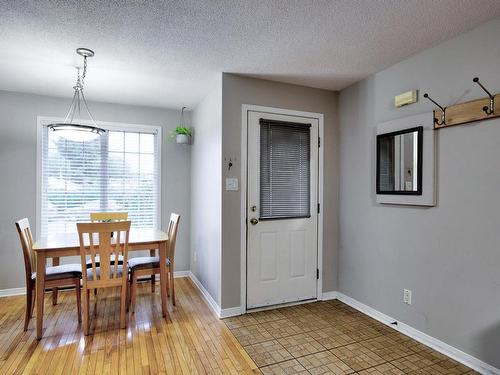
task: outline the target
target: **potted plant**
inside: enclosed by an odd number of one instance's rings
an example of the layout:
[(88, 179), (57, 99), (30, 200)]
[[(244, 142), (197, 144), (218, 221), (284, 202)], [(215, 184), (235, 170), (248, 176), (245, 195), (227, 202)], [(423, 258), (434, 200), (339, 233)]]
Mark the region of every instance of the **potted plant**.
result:
[(169, 140), (172, 140), (171, 141), (175, 139), (176, 143), (181, 144), (189, 144), (192, 134), (192, 129), (188, 127), (181, 126), (177, 126), (174, 130), (170, 131), (169, 136)]
[(189, 144), (192, 136), (192, 129), (188, 127), (185, 126), (184, 121), (184, 111), (187, 107), (182, 107), (180, 117), (179, 125), (173, 130), (169, 132), (169, 140), (172, 141), (175, 139), (177, 144)]

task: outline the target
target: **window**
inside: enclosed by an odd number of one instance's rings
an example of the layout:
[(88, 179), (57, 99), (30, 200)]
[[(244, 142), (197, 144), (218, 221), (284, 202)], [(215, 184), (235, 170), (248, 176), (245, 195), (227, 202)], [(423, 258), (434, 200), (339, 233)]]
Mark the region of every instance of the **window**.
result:
[(270, 120), (260, 119), (260, 219), (274, 219), (310, 217), (310, 124), (302, 124)]
[(76, 232), (76, 222), (89, 221), (89, 212), (110, 211), (127, 211), (134, 227), (143, 228), (157, 228), (159, 224), (160, 201), (159, 184), (159, 129), (154, 127), (142, 127), (138, 130), (124, 126), (108, 128), (108, 132), (90, 141), (64, 139), (59, 132), (51, 131), (43, 124), (41, 148), (40, 221), (40, 235), (70, 232)]

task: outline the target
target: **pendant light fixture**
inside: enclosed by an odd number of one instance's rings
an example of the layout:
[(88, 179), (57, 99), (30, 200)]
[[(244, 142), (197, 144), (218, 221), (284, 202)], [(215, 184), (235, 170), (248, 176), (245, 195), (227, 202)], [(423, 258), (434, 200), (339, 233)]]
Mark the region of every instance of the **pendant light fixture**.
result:
[[(80, 68), (78, 68), (77, 79), (76, 83), (73, 87), (74, 93), (71, 105), (63, 123), (53, 123), (47, 126), (51, 130), (61, 132), (60, 134), (65, 138), (76, 141), (88, 141), (93, 139), (106, 132), (106, 130), (98, 127), (89, 109), (84, 93), (84, 83), (87, 71), (87, 58), (94, 56), (94, 52), (87, 48), (78, 48), (76, 51), (77, 54), (83, 57), (83, 71), (80, 77)], [(82, 124), (74, 121), (76, 114), (79, 119), (81, 116), (81, 110), (82, 106), (84, 107), (90, 120), (90, 124)]]

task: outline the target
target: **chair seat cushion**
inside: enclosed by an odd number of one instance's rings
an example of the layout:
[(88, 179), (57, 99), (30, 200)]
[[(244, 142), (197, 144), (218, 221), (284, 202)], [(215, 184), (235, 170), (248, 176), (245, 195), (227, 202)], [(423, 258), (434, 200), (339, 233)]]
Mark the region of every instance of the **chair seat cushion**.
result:
[[(91, 281), (94, 280), (93, 275), (93, 269), (91, 268), (87, 268), (87, 280)], [(123, 267), (122, 265), (118, 265), (117, 276), (117, 278), (120, 278), (122, 275), (123, 271)], [(101, 268), (97, 266), (96, 270), (97, 278), (100, 279), (101, 272)], [(114, 275), (114, 265), (110, 270), (110, 277), (113, 277)]]
[[(55, 266), (51, 266), (46, 268), (46, 275), (45, 280), (56, 280), (70, 278), (80, 278), (82, 275), (81, 264), (65, 264), (63, 265)], [(36, 280), (36, 272), (32, 274), (32, 280)]]
[[(158, 268), (159, 266), (159, 258), (158, 256), (152, 257), (145, 256), (143, 257), (137, 257), (129, 259), (128, 262), (129, 269), (132, 271), (140, 269)], [(168, 258), (166, 261), (167, 266), (171, 265), (170, 264), (170, 260)]]
[[(96, 266), (97, 267), (101, 266), (100, 265), (100, 258), (98, 254), (95, 258)], [(118, 257), (118, 264), (121, 265), (123, 264), (123, 257), (124, 256), (120, 255)], [(92, 268), (92, 263), (91, 259), (89, 259), (86, 264), (87, 268)], [(110, 259), (110, 264), (114, 265), (115, 256), (111, 254)]]

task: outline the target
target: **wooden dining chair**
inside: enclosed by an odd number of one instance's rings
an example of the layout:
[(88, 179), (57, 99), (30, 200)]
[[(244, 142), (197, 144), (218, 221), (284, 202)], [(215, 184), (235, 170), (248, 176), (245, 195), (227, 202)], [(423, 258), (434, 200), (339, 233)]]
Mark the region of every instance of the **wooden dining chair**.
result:
[[(128, 212), (90, 212), (90, 221), (94, 223), (97, 222), (111, 222), (124, 221), (128, 220)], [(119, 256), (118, 262), (121, 266), (123, 263), (123, 257)], [(87, 268), (91, 268), (92, 266), (90, 259), (87, 263)], [(100, 261), (98, 256), (96, 260), (96, 265), (99, 266)], [(97, 295), (97, 289), (94, 290), (94, 295)], [(114, 262), (114, 259), (112, 257), (111, 262)]]
[[(33, 243), (33, 238), (32, 233), (28, 219), (24, 218), (15, 223), (20, 240), (22, 249), (25, 267), (26, 285), (26, 305), (24, 331), (27, 331), (30, 319), (31, 319), (35, 302), (35, 292), (37, 276), (34, 271), (36, 262), (35, 254), (32, 249)], [(46, 288), (53, 288), (68, 286), (74, 286), (76, 293), (78, 321), (81, 324), (81, 297), (80, 280), (82, 276), (82, 268), (80, 264), (66, 264), (64, 265), (50, 266), (46, 268), (45, 283)]]
[[(133, 314), (135, 311), (135, 304), (138, 278), (144, 276), (153, 276), (160, 273), (159, 256), (143, 257), (130, 258), (128, 262), (130, 277), (130, 295), (131, 303), (130, 308)], [(174, 270), (174, 260), (176, 240), (179, 222), (180, 220), (180, 215), (172, 213), (170, 217), (167, 234), (169, 239), (167, 250), (167, 292), (171, 287), (172, 302), (175, 306)]]
[(128, 212), (94, 212), (90, 213), (90, 218), (91, 222), (106, 222), (127, 221), (128, 219)]
[[(109, 222), (128, 221), (128, 212), (91, 212), (90, 215), (90, 219), (92, 223), (99, 222)], [(119, 264), (123, 264), (123, 258), (120, 256), (118, 260)], [(91, 267), (90, 260), (87, 264), (87, 268)], [(99, 265), (99, 259), (97, 259), (95, 264)], [(115, 259), (111, 259), (112, 263)]]
[[(126, 327), (126, 314), (128, 272), (123, 270), (123, 266), (118, 263), (119, 256), (123, 256), (123, 261), (127, 263), (128, 253), (128, 245), (131, 221), (120, 221), (119, 222), (101, 223), (77, 223), (80, 245), (81, 266), (85, 269), (89, 259), (91, 263), (91, 267), (86, 269), (86, 274), (83, 278), (83, 283), (84, 295), (83, 299), (84, 313), (84, 333), (88, 336), (90, 325), (90, 318), (89, 314), (90, 308), (90, 296), (89, 291), (93, 289), (115, 287), (121, 287), (120, 325), (122, 329)], [(98, 265), (96, 261), (97, 257), (102, 260)]]

